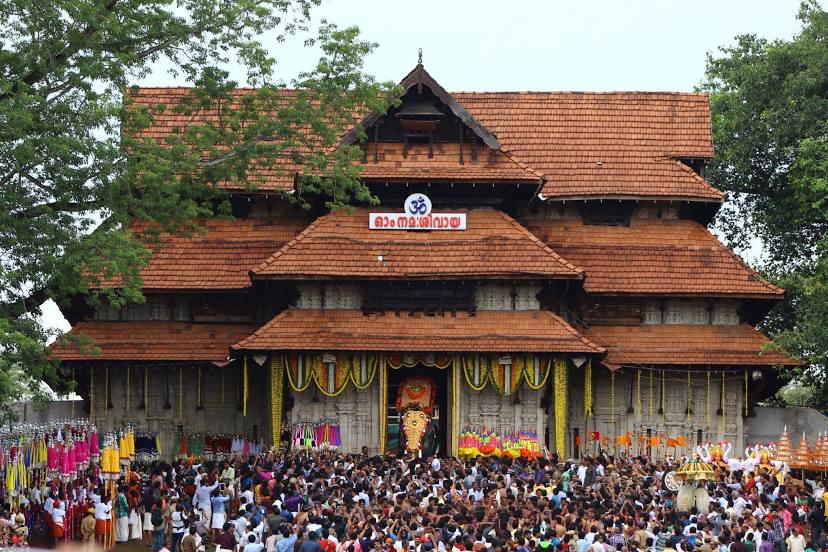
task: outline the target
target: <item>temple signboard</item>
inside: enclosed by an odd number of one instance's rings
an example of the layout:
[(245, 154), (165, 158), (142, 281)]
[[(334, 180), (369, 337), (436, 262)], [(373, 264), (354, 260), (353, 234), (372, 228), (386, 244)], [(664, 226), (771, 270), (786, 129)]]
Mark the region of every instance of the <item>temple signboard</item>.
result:
[(433, 213), (431, 200), (424, 194), (417, 193), (407, 197), (404, 203), (404, 213), (369, 213), (369, 229), (378, 230), (396, 229), (401, 230), (466, 230), (466, 213)]

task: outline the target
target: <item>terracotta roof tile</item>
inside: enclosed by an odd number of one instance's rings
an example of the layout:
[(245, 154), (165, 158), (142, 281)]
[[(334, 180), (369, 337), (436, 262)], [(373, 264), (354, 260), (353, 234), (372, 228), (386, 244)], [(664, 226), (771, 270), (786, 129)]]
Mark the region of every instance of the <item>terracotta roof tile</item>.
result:
[[(366, 167), (366, 178), (391, 179), (393, 175), (401, 179), (427, 178), (460, 180), (464, 178), (473, 180), (497, 177), (509, 181), (520, 180), (521, 171), (508, 167), (507, 158), (530, 174), (542, 175), (547, 179), (542, 193), (550, 198), (627, 197), (671, 198), (719, 202), (725, 196), (676, 159), (713, 157), (710, 113), (707, 95), (691, 93), (470, 92), (459, 92), (452, 95), (477, 121), (497, 136), (501, 146), (494, 166), (485, 174), (471, 163), (452, 168), (440, 165), (438, 159), (416, 159), (395, 167)], [(193, 116), (178, 115), (170, 108), (189, 90), (185, 88), (141, 88), (135, 97), (136, 104), (154, 108), (164, 104), (168, 109), (155, 112), (154, 125), (145, 132), (145, 136), (160, 139), (176, 128), (216, 117), (214, 113), (206, 112)], [(256, 185), (259, 190), (283, 190), (292, 187), (294, 169), (285, 165), (285, 171), (261, 170), (263, 180)], [(251, 93), (251, 89), (239, 89), (237, 95)], [(224, 187), (238, 189), (239, 185), (229, 182)]]
[(425, 232), (397, 230), (369, 230), (369, 210), (357, 209), (351, 213), (337, 212), (321, 217), (253, 271), (254, 278), (410, 278), (423, 277), (448, 278), (580, 278), (580, 270), (559, 256), (508, 215), (491, 209), (475, 209), (467, 211), (467, 227), (465, 231), (434, 230)]
[(528, 219), (523, 221), (527, 228), (565, 258), (585, 270), (584, 289), (590, 293), (629, 294), (736, 296), (778, 298), (785, 292), (766, 281), (723, 245), (702, 225), (694, 221), (681, 219), (632, 219), (629, 227), (586, 225), (579, 219)]
[[(144, 290), (198, 289), (241, 289), (251, 286), (249, 271), (271, 255), (308, 225), (309, 219), (297, 216), (276, 218), (243, 218), (231, 220), (214, 219), (200, 221), (204, 230), (196, 230), (190, 237), (176, 236), (164, 236), (160, 243), (150, 244), (156, 250), (141, 273)], [(100, 282), (100, 286), (117, 287), (119, 279)], [(141, 225), (134, 225), (139, 230)]]
[(428, 144), (417, 143), (409, 145), (407, 158), (403, 156), (403, 143), (379, 143), (377, 147), (378, 162), (374, 161), (374, 144), (368, 144), (367, 160), (363, 166), (362, 175), (365, 180), (402, 181), (425, 178), (434, 180), (514, 182), (524, 181), (539, 183), (542, 175), (517, 162), (501, 151), (494, 151), (479, 146), (477, 161), (472, 162), (471, 157), (472, 150), (470, 144), (464, 144), (464, 163), (460, 164), (460, 143), (435, 143), (432, 148), (433, 158), (428, 157)]
[(475, 314), (462, 313), (430, 316), (424, 314), (392, 313), (366, 315), (357, 310), (310, 310), (290, 309), (277, 316), (251, 336), (234, 345), (233, 349), (260, 350), (328, 350), (438, 352), (550, 352), (600, 353), (604, 350), (592, 344), (559, 317), (547, 311), (480, 311)]
[(630, 326), (594, 326), (588, 330), (582, 330), (585, 336), (608, 350), (606, 361), (613, 364), (632, 365), (769, 365), (775, 364), (794, 365), (797, 361), (772, 349), (765, 350), (764, 346), (771, 340), (748, 324), (737, 325), (652, 325)]
[(96, 356), (73, 345), (60, 346), (57, 341), (50, 347), (52, 358), (63, 361), (92, 360), (114, 361), (129, 360), (162, 361), (194, 361), (217, 362), (226, 360), (230, 346), (254, 331), (258, 325), (242, 324), (199, 323), (156, 321), (91, 321), (76, 323), (68, 335), (90, 338), (93, 346), (100, 349), (100, 354)]

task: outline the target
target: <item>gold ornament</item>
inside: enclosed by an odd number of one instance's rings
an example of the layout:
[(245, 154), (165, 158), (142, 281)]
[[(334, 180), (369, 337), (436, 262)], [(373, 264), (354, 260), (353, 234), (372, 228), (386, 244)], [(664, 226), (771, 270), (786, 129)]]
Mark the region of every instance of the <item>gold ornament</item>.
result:
[(283, 377), (284, 371), (283, 356), (277, 355), (272, 359), (271, 366), (271, 413), (272, 437), (274, 449), (280, 446), (282, 420), (283, 396)]
[(567, 407), (568, 399), (567, 368), (565, 359), (559, 356), (554, 359), (555, 377), (555, 441), (556, 451), (560, 454), (565, 454), (567, 422)]

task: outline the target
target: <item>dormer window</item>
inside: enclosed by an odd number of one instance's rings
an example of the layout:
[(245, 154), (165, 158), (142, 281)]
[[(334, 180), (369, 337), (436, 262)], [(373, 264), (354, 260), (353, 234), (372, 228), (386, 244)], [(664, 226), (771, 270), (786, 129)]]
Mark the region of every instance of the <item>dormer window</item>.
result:
[(424, 100), (415, 100), (406, 103), (395, 115), (403, 128), (410, 133), (419, 134), (429, 134), (434, 132), (443, 117), (443, 113), (428, 101)]

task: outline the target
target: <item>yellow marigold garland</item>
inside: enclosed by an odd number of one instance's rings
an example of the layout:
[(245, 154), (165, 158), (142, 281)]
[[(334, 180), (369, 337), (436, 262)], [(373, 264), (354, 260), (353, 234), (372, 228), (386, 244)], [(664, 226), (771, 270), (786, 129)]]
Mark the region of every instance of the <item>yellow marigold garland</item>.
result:
[[(480, 355), (472, 354), (463, 357), (463, 370), (466, 381), (469, 387), (475, 391), (481, 391), (485, 388), (486, 384), (489, 379), (488, 370), (488, 363), (486, 355)], [(470, 373), (473, 374), (474, 370), (474, 365), (475, 359), (479, 359), (479, 364), (480, 374), (479, 385), (475, 385), (471, 380)]]
[[(313, 365), (316, 359), (310, 355), (305, 355), (303, 358), (301, 352), (288, 356), (284, 360), (289, 385), (294, 391), (301, 392), (307, 389), (310, 384), (313, 380)], [(301, 361), (306, 379), (298, 382), (294, 381), (293, 374), (294, 366), (297, 371), (296, 375), (298, 380), (298, 368)]]
[(653, 385), (653, 370), (651, 367), (649, 370), (649, 415), (652, 419), (653, 413), (654, 400)]
[(691, 379), (690, 372), (688, 369), (687, 374), (687, 393), (686, 414), (690, 415), (691, 410), (691, 403), (692, 399), (691, 384)]
[(374, 354), (365, 355), (366, 369), (366, 379), (363, 383), (361, 380), (361, 366), (363, 355), (357, 355), (352, 364), (352, 370), (351, 379), (356, 389), (361, 390), (367, 389), (372, 383), (376, 374), (379, 362), (378, 355)]
[(723, 371), (722, 374), (721, 403), (722, 416), (721, 417), (721, 428), (722, 438), (724, 439), (725, 435), (726, 425), (726, 389), (725, 374)]
[(540, 356), (538, 359), (540, 373), (539, 376), (539, 382), (536, 386), (534, 383), (534, 367), (535, 357), (530, 355), (525, 358), (523, 373), (523, 380), (528, 388), (534, 390), (539, 390), (544, 387), (551, 371), (552, 358), (548, 356)]
[(637, 371), (636, 380), (637, 407), (636, 410), (640, 416), (643, 416), (642, 408), (641, 403), (641, 371), (640, 367)]
[(327, 363), (321, 362), (315, 363), (312, 375), (319, 391), (325, 396), (334, 398), (339, 395), (346, 389), (351, 377), (351, 363), (348, 355), (337, 355), (334, 367), (334, 374), (333, 391), (329, 392), (329, 368)]
[(744, 372), (744, 415), (746, 418), (749, 414), (748, 391), (748, 373), (746, 369)]
[(379, 451), (380, 455), (384, 455), (386, 447), (387, 419), (387, 368), (385, 362), (380, 362), (380, 370), (379, 393), (380, 399), (379, 403), (380, 409), (380, 438)]
[(271, 411), (272, 439), (274, 448), (280, 447), (282, 419), (283, 397), (283, 377), (284, 369), (283, 356), (277, 355), (271, 360)]
[(555, 444), (556, 450), (560, 455), (565, 454), (566, 442), (567, 420), (567, 405), (568, 399), (567, 368), (565, 359), (562, 357), (556, 357), (554, 362), (555, 374)]
[(179, 373), (178, 395), (179, 414), (179, 418), (183, 418), (183, 366), (180, 366)]
[(711, 402), (710, 398), (711, 374), (710, 370), (708, 368), (707, 374), (706, 393), (707, 391), (706, 402), (706, 417), (708, 432), (711, 424)]
[(592, 372), (591, 359), (588, 359), (585, 367), (584, 376), (584, 414), (586, 418), (593, 416), (593, 383)]
[(660, 401), (660, 408), (662, 415), (666, 417), (665, 400), (665, 392), (666, 388), (665, 381), (665, 372), (666, 371), (662, 370)]
[(453, 360), (452, 371), (452, 397), (451, 395), (452, 405), (451, 432), (451, 449), (448, 454), (452, 455), (457, 454), (459, 434), (459, 415), (460, 391), (459, 372), (460, 368), (458, 364), (456, 356)]
[(247, 407), (249, 387), (248, 370), (248, 360), (245, 356), (243, 367), (243, 389), (242, 393), (243, 395), (243, 416), (246, 417), (247, 415)]

